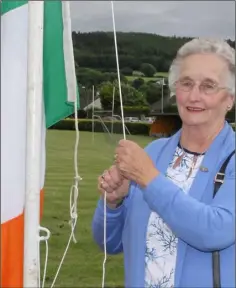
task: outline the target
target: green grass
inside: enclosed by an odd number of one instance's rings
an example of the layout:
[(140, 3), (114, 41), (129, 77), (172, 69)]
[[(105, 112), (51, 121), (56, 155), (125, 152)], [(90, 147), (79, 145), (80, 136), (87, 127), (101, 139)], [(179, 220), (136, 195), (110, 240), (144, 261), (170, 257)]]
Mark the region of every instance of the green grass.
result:
[[(97, 183), (97, 177), (107, 168), (112, 164), (115, 145), (115, 142), (122, 138), (122, 135), (115, 135), (112, 141), (109, 139), (108, 134), (98, 133), (94, 133), (94, 143), (92, 143), (92, 133), (88, 132), (80, 132), (79, 159), (79, 171), (80, 175), (83, 179), (80, 186), (80, 192), (78, 210), (79, 217), (76, 231), (77, 245), (72, 242), (69, 249), (56, 282), (55, 287), (97, 287), (101, 285), (102, 275), (102, 266), (104, 254), (97, 246), (92, 237), (91, 230), (91, 223), (95, 207), (99, 196), (96, 189)], [(46, 282), (47, 287), (52, 284), (53, 279), (66, 246), (70, 233), (70, 226), (68, 225), (69, 215), (69, 196), (74, 174), (73, 169), (73, 153), (75, 137), (75, 132), (69, 131), (63, 131), (49, 130), (47, 133), (47, 155), (46, 172), (45, 195), (43, 220), (41, 225), (48, 228), (51, 232), (51, 236), (49, 242), (49, 249), (48, 268)], [(109, 256), (106, 265), (106, 286), (113, 287), (123, 285), (123, 255)], [(151, 141), (150, 137), (130, 136), (127, 138), (133, 140), (144, 146)], [(42, 253), (41, 262), (43, 268), (45, 256), (44, 251), (45, 243), (41, 243), (41, 249)]]
[(138, 78), (140, 78), (144, 79), (145, 82), (147, 82), (151, 80), (156, 80), (161, 77), (168, 77), (168, 72), (158, 72), (153, 76), (155, 77), (147, 77), (131, 76), (126, 76), (126, 77), (128, 81), (132, 81)]

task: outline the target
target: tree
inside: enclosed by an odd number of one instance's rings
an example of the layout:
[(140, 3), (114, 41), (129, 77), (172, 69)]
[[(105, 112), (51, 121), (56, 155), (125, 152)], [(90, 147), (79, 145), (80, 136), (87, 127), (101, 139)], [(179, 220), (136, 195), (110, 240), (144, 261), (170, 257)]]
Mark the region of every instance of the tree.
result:
[[(110, 110), (112, 109), (113, 93), (113, 84), (111, 82), (107, 81), (107, 82), (102, 83), (99, 88), (99, 92), (101, 104), (104, 110)], [(114, 99), (114, 107), (115, 107), (119, 104), (119, 100), (118, 102), (116, 96)]]
[[(114, 72), (109, 72), (111, 73), (106, 72), (104, 73), (103, 74), (103, 81), (101, 82), (113, 82), (117, 80), (118, 78), (118, 74)], [(121, 73), (120, 74), (120, 78), (121, 82), (125, 82), (126, 83), (128, 82), (125, 76)]]
[(141, 87), (140, 90), (144, 93), (146, 100), (147, 101), (150, 106), (159, 100), (160, 100), (162, 91), (161, 92), (161, 87), (155, 84), (151, 83), (150, 84), (146, 84)]
[[(110, 82), (105, 82), (100, 85), (99, 92), (102, 106), (104, 110), (108, 110), (112, 109), (113, 93), (113, 87), (115, 87), (114, 107), (117, 112), (120, 108), (120, 100), (119, 89), (117, 81), (116, 81), (112, 83)], [(143, 94), (128, 84), (124, 83), (121, 83), (122, 97), (124, 107), (125, 106), (147, 106), (147, 103), (145, 98)]]
[(77, 73), (77, 79), (80, 84), (87, 87), (92, 87), (93, 85), (96, 86), (100, 84), (103, 80), (103, 74), (99, 71), (93, 70), (95, 69), (83, 68), (77, 68), (76, 75)]
[[(96, 86), (100, 85), (103, 82), (109, 81), (112, 82), (118, 79), (117, 73), (111, 72), (110, 73), (108, 72), (103, 73), (97, 70), (92, 69), (88, 68), (83, 68), (77, 67), (76, 71), (77, 75), (77, 79), (80, 84), (88, 88), (89, 87), (91, 88), (93, 85)], [(120, 75), (121, 81), (123, 82), (127, 82), (127, 80), (125, 76), (121, 74)]]
[(79, 92), (80, 98), (79, 96), (80, 102), (80, 108), (82, 109), (88, 105), (92, 102), (92, 89), (84, 86), (80, 84), (78, 86)]
[(135, 79), (134, 79), (132, 83), (132, 87), (133, 87), (138, 90), (144, 83), (144, 79), (142, 78), (137, 78)]
[(143, 63), (140, 67), (140, 71), (147, 77), (153, 77), (153, 75), (157, 72), (155, 67), (151, 64), (147, 63)]
[(129, 67), (125, 67), (121, 69), (122, 74), (126, 76), (132, 76), (133, 70)]

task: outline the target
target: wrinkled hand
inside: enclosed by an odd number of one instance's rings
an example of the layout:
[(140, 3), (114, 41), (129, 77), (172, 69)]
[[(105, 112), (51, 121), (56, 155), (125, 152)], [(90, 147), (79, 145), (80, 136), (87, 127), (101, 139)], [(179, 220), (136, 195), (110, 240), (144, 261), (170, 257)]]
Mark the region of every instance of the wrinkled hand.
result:
[(98, 189), (102, 197), (104, 197), (105, 192), (107, 192), (106, 197), (108, 206), (112, 206), (112, 208), (115, 207), (118, 202), (122, 200), (122, 198), (126, 196), (128, 194), (129, 186), (129, 180), (124, 178), (121, 174), (117, 167), (114, 165), (115, 166), (111, 166), (109, 170), (105, 170), (103, 174), (98, 178)]
[(139, 145), (132, 141), (126, 140), (121, 140), (118, 146), (115, 151), (116, 165), (119, 169), (121, 173), (124, 177), (137, 183), (142, 187), (146, 187), (159, 173), (159, 172), (155, 167), (153, 162), (144, 149), (139, 146)]

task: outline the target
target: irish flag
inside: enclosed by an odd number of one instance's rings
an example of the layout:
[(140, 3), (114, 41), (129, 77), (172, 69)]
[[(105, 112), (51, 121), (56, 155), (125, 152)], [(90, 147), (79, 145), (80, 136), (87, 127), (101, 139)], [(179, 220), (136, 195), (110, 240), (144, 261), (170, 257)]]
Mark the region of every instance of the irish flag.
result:
[[(26, 172), (26, 121), (27, 117), (26, 112), (27, 96), (28, 28), (29, 24), (28, 19), (28, 1), (6, 1), (2, 0), (1, 5), (1, 287), (23, 287), (24, 235), (24, 216)], [(43, 61), (43, 84), (44, 116), (42, 120), (41, 163), (41, 191), (43, 191), (45, 174), (45, 140), (46, 128), (73, 113), (73, 102), (76, 98), (76, 81), (70, 23), (70, 17), (68, 7), (69, 3), (64, 1), (44, 1)]]

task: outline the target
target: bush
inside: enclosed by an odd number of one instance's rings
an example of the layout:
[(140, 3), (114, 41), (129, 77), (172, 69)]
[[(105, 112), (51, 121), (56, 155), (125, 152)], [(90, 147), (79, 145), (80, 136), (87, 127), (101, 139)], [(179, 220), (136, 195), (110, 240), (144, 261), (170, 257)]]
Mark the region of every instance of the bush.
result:
[(126, 76), (132, 76), (133, 71), (132, 68), (128, 67), (125, 67), (121, 69), (121, 73)]
[(141, 68), (140, 66), (140, 71), (147, 77), (153, 77), (153, 75), (157, 72), (155, 67), (151, 64), (147, 63), (142, 63)]
[[(150, 125), (152, 124), (139, 122), (137, 123), (126, 122), (125, 124), (128, 129), (132, 135), (142, 135), (147, 136), (149, 135)], [(52, 126), (50, 129), (65, 130), (75, 130), (75, 120), (73, 119), (65, 119)], [(92, 131), (92, 120), (90, 119), (79, 119), (79, 130), (82, 131)], [(122, 134), (122, 125), (121, 121), (114, 121), (113, 124), (113, 132), (117, 134)], [(94, 120), (94, 131), (97, 132), (104, 132), (104, 129), (99, 120)], [(112, 122), (110, 121), (104, 121), (104, 123), (108, 129), (110, 132), (111, 130)]]
[(133, 71), (132, 76), (139, 77), (144, 77), (145, 76), (144, 73), (143, 73), (139, 71)]

